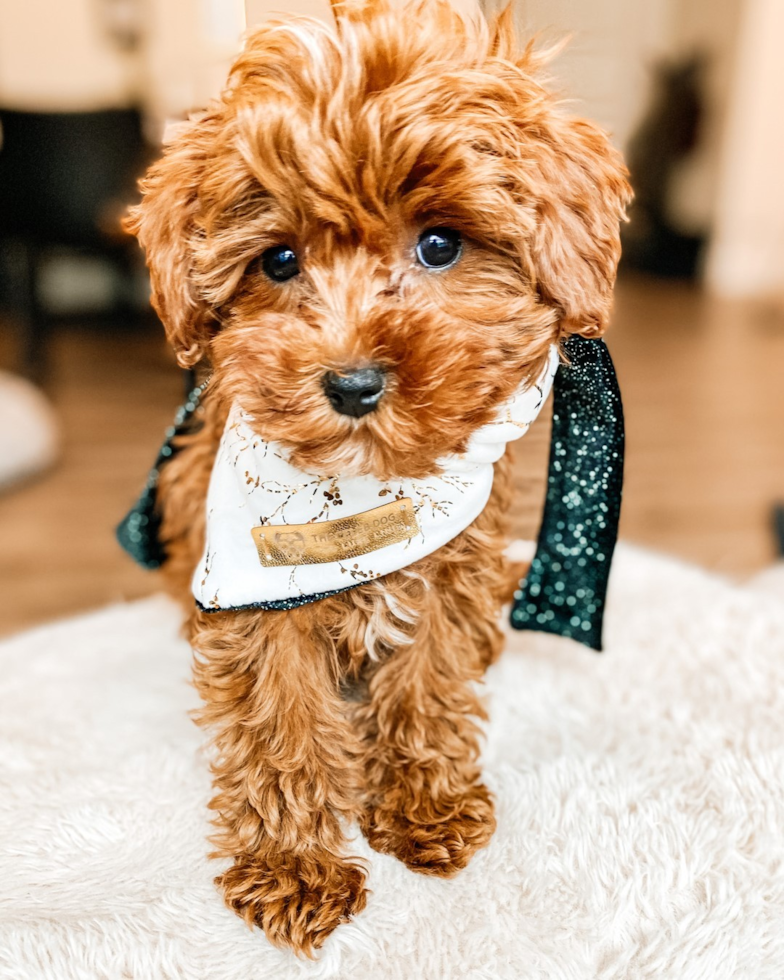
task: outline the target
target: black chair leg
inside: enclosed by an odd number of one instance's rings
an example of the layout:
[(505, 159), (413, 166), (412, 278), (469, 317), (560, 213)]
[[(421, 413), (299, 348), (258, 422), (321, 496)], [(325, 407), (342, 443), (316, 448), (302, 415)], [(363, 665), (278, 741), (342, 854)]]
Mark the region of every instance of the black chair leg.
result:
[(9, 268), (14, 296), (12, 297), (13, 305), (19, 312), (21, 325), (20, 362), (20, 372), (36, 383), (40, 383), (46, 378), (48, 365), (47, 349), (48, 337), (48, 322), (38, 300), (38, 268), (41, 255), (37, 246), (29, 243), (17, 242), (9, 250)]

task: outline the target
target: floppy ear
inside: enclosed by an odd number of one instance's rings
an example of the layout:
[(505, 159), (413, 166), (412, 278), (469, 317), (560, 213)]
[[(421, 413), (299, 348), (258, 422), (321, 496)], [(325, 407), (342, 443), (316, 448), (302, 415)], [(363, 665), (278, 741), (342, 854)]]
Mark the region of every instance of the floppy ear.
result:
[(129, 211), (124, 227), (137, 237), (146, 254), (152, 289), (151, 301), (162, 321), (169, 341), (181, 366), (190, 368), (204, 356), (210, 339), (210, 317), (206, 306), (198, 297), (193, 280), (193, 246), (200, 233), (198, 222), (199, 210), (198, 193), (214, 128), (214, 118), (205, 113), (183, 125), (167, 148), (164, 157), (152, 166), (140, 184), (143, 196), (141, 202)]
[(622, 157), (599, 126), (564, 113), (553, 96), (539, 81), (545, 66), (565, 48), (568, 37), (546, 50), (537, 50), (535, 37), (519, 52), (511, 3), (495, 20), (491, 34), (491, 53), (512, 72), (517, 71), (516, 80), (507, 75), (516, 103), (512, 109), (517, 136), (516, 157), (517, 193), (531, 225), (526, 246), (526, 266), (543, 302), (557, 312), (563, 335), (599, 336), (607, 326), (620, 251), (620, 226), (632, 195)]
[(586, 121), (559, 115), (557, 109), (551, 109), (547, 122), (533, 142), (533, 168), (529, 175), (535, 213), (529, 256), (538, 290), (543, 302), (558, 312), (563, 335), (578, 334), (585, 337), (598, 337), (607, 327), (620, 251), (620, 224), (625, 218), (625, 209), (631, 198), (626, 169), (619, 154), (601, 129)]

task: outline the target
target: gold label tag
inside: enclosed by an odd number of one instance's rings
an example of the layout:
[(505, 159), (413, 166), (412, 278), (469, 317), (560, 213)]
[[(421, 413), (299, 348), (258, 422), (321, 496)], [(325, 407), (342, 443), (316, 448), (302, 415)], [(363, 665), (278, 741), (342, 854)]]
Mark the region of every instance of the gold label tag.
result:
[(404, 498), (356, 515), (332, 520), (299, 525), (264, 525), (251, 529), (262, 566), (276, 566), (316, 564), (349, 559), (375, 551), (387, 545), (407, 541), (420, 531), (411, 499)]

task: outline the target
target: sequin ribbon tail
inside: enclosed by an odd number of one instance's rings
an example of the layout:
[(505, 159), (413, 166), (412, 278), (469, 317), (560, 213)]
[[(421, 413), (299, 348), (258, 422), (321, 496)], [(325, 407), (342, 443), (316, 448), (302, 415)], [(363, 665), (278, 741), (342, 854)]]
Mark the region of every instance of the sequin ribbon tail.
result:
[(536, 551), (528, 574), (515, 594), (510, 623), (513, 627), (553, 633), (576, 640), (597, 651), (602, 651), (602, 627), (611, 562), (617, 538), (622, 494), (625, 435), (622, 402), (613, 363), (604, 341), (572, 337), (565, 343), (564, 352), (569, 362), (558, 370), (553, 387), (553, 420), (546, 501)]
[(138, 564), (149, 570), (158, 569), (166, 560), (166, 553), (160, 538), (160, 516), (157, 509), (157, 486), (160, 468), (176, 454), (177, 448), (175, 441), (176, 437), (191, 432), (194, 427), (201, 397), (208, 384), (208, 380), (190, 392), (186, 402), (177, 411), (173, 424), (166, 432), (166, 437), (138, 501), (116, 528), (116, 536), (120, 545)]

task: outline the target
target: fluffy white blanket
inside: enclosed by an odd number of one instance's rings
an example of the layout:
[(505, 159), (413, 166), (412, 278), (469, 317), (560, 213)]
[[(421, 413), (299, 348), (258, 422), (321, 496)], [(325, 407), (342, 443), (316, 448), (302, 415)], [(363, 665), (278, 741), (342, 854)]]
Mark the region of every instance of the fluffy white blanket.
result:
[(694, 569), (623, 546), (613, 573), (606, 653), (597, 656), (571, 642), (529, 633), (510, 636), (508, 651), (486, 679), (492, 717), (485, 754), (485, 776), (497, 799), (499, 829), (491, 845), (454, 881), (417, 877), (392, 858), (375, 855), (359, 837), (353, 849), (369, 860), (372, 892), (366, 911), (333, 935), (314, 964), (277, 950), (225, 909), (211, 882), (218, 868), (206, 860), (208, 777), (201, 734), (186, 716), (197, 700), (188, 683), (190, 650), (178, 636), (178, 611), (161, 597), (124, 605), (20, 635), (0, 647), (0, 978), (245, 980), (311, 978), (360, 980), (780, 980), (784, 975), (784, 581), (769, 576), (763, 587), (739, 588)]

